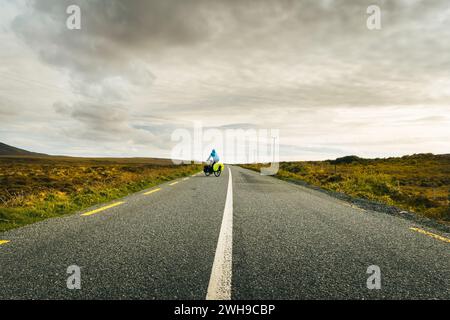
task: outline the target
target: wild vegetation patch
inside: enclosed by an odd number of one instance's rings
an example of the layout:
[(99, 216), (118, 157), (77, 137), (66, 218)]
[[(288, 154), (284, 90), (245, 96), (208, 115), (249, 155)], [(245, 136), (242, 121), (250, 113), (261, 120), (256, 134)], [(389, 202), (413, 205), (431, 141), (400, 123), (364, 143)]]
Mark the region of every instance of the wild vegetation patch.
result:
[[(278, 178), (289, 179), (297, 179), (322, 188), (347, 194), (351, 196), (380, 202), (420, 214), (446, 223), (450, 223), (450, 155), (417, 154), (398, 158), (372, 159), (363, 159), (356, 156), (349, 156), (332, 160), (322, 161), (284, 162), (280, 163), (280, 169), (277, 174)], [(259, 170), (263, 164), (250, 164), (242, 166), (249, 169)]]
[(202, 169), (200, 165), (173, 165), (169, 160), (153, 159), (97, 159), (45, 157), (40, 158), (26, 157), (0, 157), (0, 232), (51, 217), (59, 216), (78, 211), (99, 203), (110, 201), (161, 183), (167, 181), (189, 175)]

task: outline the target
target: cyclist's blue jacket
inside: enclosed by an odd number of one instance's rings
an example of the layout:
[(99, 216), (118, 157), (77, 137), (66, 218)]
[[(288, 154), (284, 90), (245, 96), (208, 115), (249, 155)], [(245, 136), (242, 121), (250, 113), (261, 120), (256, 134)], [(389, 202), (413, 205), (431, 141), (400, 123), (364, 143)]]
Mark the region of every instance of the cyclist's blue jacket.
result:
[(212, 158), (214, 162), (218, 162), (220, 159), (217, 153), (217, 152), (214, 151), (216, 150), (213, 150), (207, 160), (207, 161)]

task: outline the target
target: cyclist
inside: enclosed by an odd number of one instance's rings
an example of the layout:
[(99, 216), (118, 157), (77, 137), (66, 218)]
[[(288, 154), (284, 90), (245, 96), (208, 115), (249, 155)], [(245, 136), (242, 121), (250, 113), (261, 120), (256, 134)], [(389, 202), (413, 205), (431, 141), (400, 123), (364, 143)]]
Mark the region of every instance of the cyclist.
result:
[(211, 153), (207, 160), (208, 162), (211, 158), (212, 160), (211, 168), (214, 170), (214, 164), (218, 162), (219, 162), (220, 159), (215, 149), (214, 148), (211, 152)]

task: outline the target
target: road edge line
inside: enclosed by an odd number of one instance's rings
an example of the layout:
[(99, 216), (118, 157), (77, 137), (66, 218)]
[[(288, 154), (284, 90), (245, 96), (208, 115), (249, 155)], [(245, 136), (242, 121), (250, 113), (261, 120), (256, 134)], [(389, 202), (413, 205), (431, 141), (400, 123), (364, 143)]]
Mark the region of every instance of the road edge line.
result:
[(155, 188), (157, 189), (153, 189), (149, 191), (143, 193), (143, 195), (149, 195), (153, 193), (157, 192), (161, 190), (161, 188)]
[(420, 228), (414, 227), (410, 227), (409, 229), (416, 232), (423, 234), (435, 239), (445, 242), (450, 243), (450, 239), (440, 235), (430, 232)]
[(223, 216), (213, 264), (209, 283), (206, 298), (206, 300), (231, 300), (231, 289), (232, 267), (232, 240), (233, 218), (233, 201), (232, 178), (231, 170), (229, 167), (229, 178), (226, 198)]
[(113, 203), (109, 205), (104, 206), (97, 209), (86, 212), (80, 215), (83, 216), (89, 216), (105, 210), (112, 208), (125, 203), (124, 201), (120, 201)]

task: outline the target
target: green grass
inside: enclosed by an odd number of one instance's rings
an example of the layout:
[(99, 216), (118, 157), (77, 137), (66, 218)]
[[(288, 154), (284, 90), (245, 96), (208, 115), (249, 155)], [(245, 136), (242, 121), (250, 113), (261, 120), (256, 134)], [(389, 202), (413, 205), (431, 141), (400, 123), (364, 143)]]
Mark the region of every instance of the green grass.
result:
[[(347, 194), (351, 196), (380, 202), (398, 207), (446, 223), (450, 223), (450, 155), (419, 154), (397, 158), (375, 159), (363, 159), (353, 156), (345, 157), (330, 161), (284, 162), (280, 163), (280, 169), (276, 176), (283, 179), (289, 179), (300, 180), (321, 188)], [(254, 170), (259, 170), (262, 164), (251, 164), (242, 166)]]
[(53, 217), (56, 217), (76, 212), (97, 204), (107, 202), (167, 181), (190, 175), (201, 170), (201, 165), (173, 165), (170, 161), (161, 159), (90, 159), (57, 157), (53, 158), (13, 157), (0, 157), (0, 232)]

